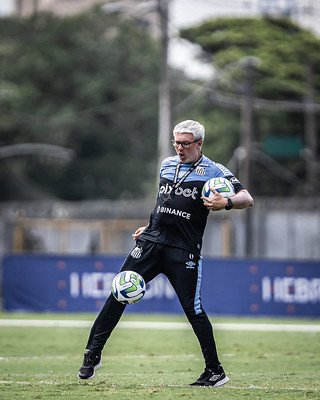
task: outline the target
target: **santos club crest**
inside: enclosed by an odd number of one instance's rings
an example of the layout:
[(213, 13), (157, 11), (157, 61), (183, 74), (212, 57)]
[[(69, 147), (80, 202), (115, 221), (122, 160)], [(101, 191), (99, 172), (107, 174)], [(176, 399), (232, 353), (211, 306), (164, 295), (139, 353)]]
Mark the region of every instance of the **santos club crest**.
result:
[(131, 255), (132, 257), (137, 259), (140, 258), (143, 250), (142, 247), (137, 246), (132, 250)]

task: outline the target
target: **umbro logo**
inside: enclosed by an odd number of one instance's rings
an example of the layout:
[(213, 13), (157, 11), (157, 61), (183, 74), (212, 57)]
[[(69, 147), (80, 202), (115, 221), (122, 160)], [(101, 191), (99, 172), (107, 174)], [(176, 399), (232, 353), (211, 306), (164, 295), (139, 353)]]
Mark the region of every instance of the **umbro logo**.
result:
[(213, 381), (214, 382), (219, 380), (220, 376), (220, 374), (216, 374), (212, 375), (212, 376), (209, 380), (209, 381)]
[(194, 269), (196, 265), (197, 264), (192, 261), (189, 261), (184, 264), (186, 264), (186, 268), (193, 269)]

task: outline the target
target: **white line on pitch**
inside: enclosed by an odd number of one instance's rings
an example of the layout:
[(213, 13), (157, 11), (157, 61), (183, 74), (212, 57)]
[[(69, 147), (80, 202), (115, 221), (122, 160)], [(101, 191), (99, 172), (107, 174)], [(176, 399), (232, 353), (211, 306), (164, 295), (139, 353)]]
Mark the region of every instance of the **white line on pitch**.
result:
[[(231, 389), (240, 390), (266, 390), (270, 391), (274, 390), (283, 391), (307, 391), (318, 392), (318, 388), (305, 388), (283, 387), (279, 388), (269, 387), (262, 387), (251, 385), (247, 387), (242, 387), (232, 386), (227, 384), (227, 385), (216, 388), (204, 387), (197, 387), (197, 390), (201, 389), (208, 390), (214, 389), (223, 390)], [(46, 381), (47, 380), (32, 383), (27, 381), (0, 380), (0, 384), (21, 385), (60, 385), (60, 382)], [(167, 384), (169, 385), (161, 385), (161, 388), (168, 387), (168, 388), (172, 387), (179, 388), (190, 388), (190, 385), (181, 385), (177, 384), (177, 385), (171, 384), (173, 385)], [(149, 385), (145, 384), (141, 384), (136, 386), (149, 387)]]
[[(283, 324), (251, 323), (213, 323), (214, 329), (219, 330), (246, 331), (264, 331), (277, 332), (281, 331), (294, 332), (320, 332), (320, 324)], [(0, 326), (29, 327), (69, 327), (73, 328), (78, 327), (92, 327), (92, 321), (72, 320), (53, 320), (21, 319), (0, 319)], [(162, 322), (140, 321), (122, 321), (118, 323), (118, 328), (133, 329), (182, 330), (192, 329), (187, 322)]]

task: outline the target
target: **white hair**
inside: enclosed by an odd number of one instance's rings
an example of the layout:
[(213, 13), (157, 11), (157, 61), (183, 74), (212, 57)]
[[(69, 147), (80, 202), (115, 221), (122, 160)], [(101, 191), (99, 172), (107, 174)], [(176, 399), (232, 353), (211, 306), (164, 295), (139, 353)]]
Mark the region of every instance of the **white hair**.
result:
[(193, 120), (185, 120), (176, 125), (173, 130), (174, 137), (176, 133), (190, 133), (194, 136), (194, 140), (198, 140), (202, 139), (203, 141), (205, 134), (205, 127), (198, 122)]

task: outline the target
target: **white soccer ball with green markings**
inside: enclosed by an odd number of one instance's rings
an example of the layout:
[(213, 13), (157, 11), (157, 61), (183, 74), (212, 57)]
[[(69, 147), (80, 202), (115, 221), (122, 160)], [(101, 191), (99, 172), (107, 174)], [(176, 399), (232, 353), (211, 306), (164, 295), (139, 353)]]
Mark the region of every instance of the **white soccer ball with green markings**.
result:
[(231, 197), (235, 195), (235, 191), (233, 186), (231, 182), (227, 179), (222, 177), (218, 177), (216, 178), (212, 178), (205, 183), (202, 190), (202, 195), (209, 198), (214, 196), (214, 194), (210, 189), (212, 188), (226, 198)]
[(112, 283), (112, 293), (116, 300), (123, 304), (132, 304), (136, 303), (142, 299), (144, 295), (146, 290), (146, 286), (145, 282), (143, 278), (139, 273), (132, 271), (124, 271), (117, 274)]

